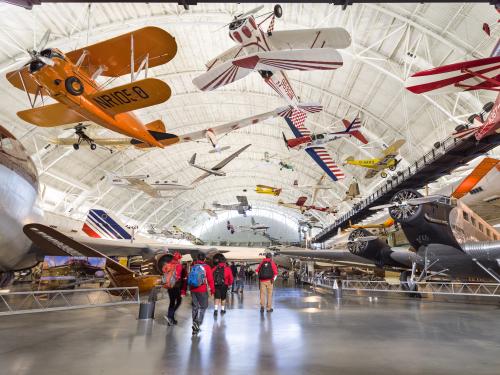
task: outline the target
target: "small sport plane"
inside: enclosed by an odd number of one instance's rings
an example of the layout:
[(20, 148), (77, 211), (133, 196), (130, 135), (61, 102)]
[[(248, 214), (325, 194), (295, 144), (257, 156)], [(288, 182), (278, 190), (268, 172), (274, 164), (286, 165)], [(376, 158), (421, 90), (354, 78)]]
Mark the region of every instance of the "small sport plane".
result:
[(201, 211), (204, 212), (210, 216), (213, 217), (217, 218), (218, 217), (216, 211), (206, 207), (206, 204), (204, 203), (202, 208)]
[(335, 213), (338, 211), (334, 208), (328, 207), (320, 207), (313, 205), (305, 205), (306, 200), (307, 202), (307, 197), (301, 195), (295, 203), (285, 203), (284, 201), (280, 200), (278, 201), (278, 205), (289, 208), (296, 209), (304, 213), (309, 210), (314, 210), (322, 212), (331, 213)]
[[(187, 142), (201, 142), (206, 139), (213, 148), (210, 152), (219, 152), (229, 149), (229, 146), (221, 146), (219, 142), (222, 138), (234, 131), (266, 120), (277, 116), (283, 109), (283, 107), (264, 113), (255, 115), (241, 120), (235, 121), (188, 133), (179, 135), (170, 133), (170, 138), (161, 141), (164, 146)], [(66, 146), (73, 146), (76, 150), (84, 142), (88, 143), (91, 149), (95, 149), (97, 145), (110, 148), (121, 148), (134, 146), (139, 149), (145, 149), (151, 147), (147, 144), (131, 138), (119, 138), (97, 137), (84, 133), (88, 126), (79, 123), (75, 128), (75, 134), (78, 138), (72, 137), (49, 139), (49, 143)]]
[[(345, 178), (344, 174), (334, 161), (327, 149), (324, 146), (314, 145), (309, 146), (305, 146), (305, 151), (323, 170), (334, 182)], [(286, 115), (284, 118), (290, 128), (297, 139), (303, 139), (307, 137), (312, 137), (312, 132), (304, 125), (306, 117), (306, 114), (300, 110), (292, 109), (289, 115)], [(288, 147), (288, 142), (284, 135), (283, 136)]]
[(256, 185), (255, 191), (260, 194), (266, 194), (270, 195), (279, 196), (282, 190), (281, 188), (277, 188), (269, 186), (263, 185)]
[(245, 217), (247, 217), (246, 212), (252, 210), (252, 207), (249, 205), (248, 200), (246, 196), (236, 196), (236, 198), (238, 202), (237, 204), (220, 204), (216, 202), (213, 202), (213, 207), (219, 210), (234, 210), (239, 211), (237, 212)]
[[(428, 70), (415, 73), (406, 81), (406, 88), (413, 93), (418, 94), (429, 92), (433, 94), (466, 91), (481, 90), (500, 91), (500, 57), (496, 47), (491, 57), (447, 65)], [(488, 136), (499, 132), (500, 126), (500, 94), (498, 94), (494, 103), (488, 103), (484, 105), (482, 113), (471, 116), (469, 119), (471, 126), (467, 125), (459, 125), (456, 130), (453, 136), (461, 138), (465, 138), (473, 135), (478, 142)], [(484, 115), (489, 112), (488, 116), (485, 120)]]
[[(256, 222), (254, 218), (252, 216), (251, 221), (251, 225), (241, 225), (237, 227), (242, 231), (252, 231), (254, 235), (261, 232), (265, 233), (270, 227), (266, 225)], [(227, 228), (233, 235), (235, 232), (234, 225), (229, 222), (231, 221), (227, 221)]]
[(385, 178), (388, 176), (384, 169), (388, 169), (394, 171), (400, 161), (395, 158), (399, 153), (399, 149), (404, 145), (405, 141), (401, 139), (396, 141), (391, 145), (384, 150), (380, 158), (364, 160), (356, 160), (351, 156), (346, 159), (345, 163), (370, 169), (369, 170), (364, 177), (368, 179), (375, 177), (380, 171), (381, 178)]
[(219, 176), (224, 176), (227, 174), (221, 169), (238, 156), (249, 147), (252, 145), (248, 144), (237, 151), (220, 162), (213, 167), (212, 168), (208, 168), (195, 164), (196, 160), (196, 152), (189, 161), (189, 165), (196, 168), (204, 171), (205, 173), (193, 181), (191, 184), (192, 185), (212, 175)]
[(313, 134), (287, 140), (283, 132), (283, 138), (288, 149), (301, 149), (310, 147), (323, 145), (336, 140), (346, 137), (355, 137), (364, 144), (369, 143), (360, 131), (361, 126), (361, 122), (359, 118), (355, 118), (351, 123), (346, 120), (342, 120), (346, 130), (325, 133)]
[[(255, 14), (265, 7), (262, 5), (245, 13), (238, 15), (228, 24), (230, 38), (238, 44), (218, 56), (206, 64), (207, 72), (193, 79), (193, 83), (202, 91), (210, 91), (243, 78), (253, 72), (258, 72), (267, 84), (281, 96), (291, 108), (300, 108), (306, 112), (317, 112), (321, 110), (320, 106), (314, 105), (300, 104), (284, 72), (286, 70), (333, 70), (343, 66), (343, 61), (341, 55), (336, 49), (348, 48), (351, 43), (351, 38), (348, 32), (342, 28), (325, 28), (296, 30), (274, 31), (274, 20), (282, 16), (282, 8), (277, 4), (264, 20), (257, 24)], [(267, 31), (262, 30), (261, 25), (271, 18)]]
[[(89, 121), (132, 138), (149, 146), (163, 147), (162, 141), (172, 136), (165, 131), (165, 126), (160, 119), (144, 125), (131, 111), (164, 103), (171, 95), (170, 87), (163, 81), (153, 78), (136, 79), (143, 69), (147, 77), (147, 69), (167, 63), (176, 55), (177, 47), (175, 39), (165, 30), (155, 27), (147, 27), (98, 43), (65, 54), (57, 49), (44, 47), (49, 38), (49, 33), (44, 34), (39, 50), (28, 50), (30, 59), (21, 69), (7, 73), (7, 80), (14, 86), (26, 92), (32, 108), (18, 112), (18, 116), (25, 121), (40, 127), (52, 127)], [(113, 78), (122, 76), (128, 72), (131, 76), (131, 82), (107, 90), (95, 80), (100, 76)], [(43, 102), (43, 96), (51, 96), (57, 103), (36, 107), (38, 97)]]
[(151, 179), (149, 175), (136, 175), (134, 176), (111, 176), (110, 179), (112, 185), (118, 187), (134, 190), (140, 190), (154, 198), (163, 198), (160, 191), (190, 190), (194, 187), (180, 184), (176, 181), (156, 180)]

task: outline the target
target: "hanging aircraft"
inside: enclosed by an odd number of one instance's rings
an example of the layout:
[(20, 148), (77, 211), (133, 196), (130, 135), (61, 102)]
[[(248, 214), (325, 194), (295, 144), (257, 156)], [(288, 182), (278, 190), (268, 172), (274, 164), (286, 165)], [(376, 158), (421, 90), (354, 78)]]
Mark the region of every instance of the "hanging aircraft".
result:
[(201, 211), (204, 212), (210, 216), (216, 218), (218, 217), (216, 211), (206, 207), (206, 203), (203, 203), (203, 207), (202, 207)]
[[(168, 146), (181, 143), (190, 142), (203, 142), (205, 139), (213, 148), (210, 152), (220, 152), (229, 149), (231, 146), (220, 146), (220, 140), (232, 132), (277, 116), (284, 108), (278, 108), (278, 109), (239, 120), (188, 133), (178, 135), (172, 133), (170, 138), (161, 141), (164, 146)], [(146, 149), (150, 148), (149, 144), (135, 140), (131, 138), (120, 138), (98, 137), (90, 133), (84, 131), (89, 128), (89, 131), (93, 131), (92, 127), (87, 125), (79, 124), (74, 127), (76, 137), (54, 138), (48, 138), (49, 143), (65, 146), (72, 146), (77, 151), (82, 143), (87, 143), (93, 151), (98, 145), (109, 149), (131, 147), (133, 146), (139, 149)]]
[(282, 190), (281, 188), (278, 188), (265, 185), (256, 185), (255, 191), (260, 194), (266, 194), (270, 195), (279, 196)]
[[(464, 62), (460, 62), (431, 69), (415, 73), (405, 83), (406, 89), (416, 94), (428, 93), (437, 94), (466, 91), (487, 90), (497, 92), (500, 90), (500, 53), (498, 49), (499, 44), (497, 43), (490, 57)], [(469, 121), (470, 125), (459, 125), (455, 130), (454, 137), (464, 138), (473, 136), (479, 141), (490, 135), (500, 132), (500, 94), (498, 93), (494, 103), (490, 102), (485, 104), (481, 113), (470, 116)], [(484, 117), (489, 111), (489, 116), (485, 119)]]
[(137, 191), (141, 191), (153, 198), (164, 198), (161, 193), (163, 191), (168, 191), (189, 190), (194, 188), (191, 186), (179, 184), (177, 181), (172, 181), (151, 179), (149, 175), (136, 175), (134, 176), (109, 176), (108, 178), (113, 186)]
[(288, 160), (289, 159), (278, 159), (277, 156), (279, 154), (275, 154), (271, 155), (268, 151), (264, 152), (264, 156), (261, 160), (266, 162), (267, 163), (273, 163), (278, 165), (280, 169), (280, 171), (284, 169), (294, 171), (294, 166), (286, 160)]
[(388, 169), (394, 172), (400, 160), (395, 159), (399, 153), (399, 149), (405, 144), (405, 140), (401, 139), (396, 141), (384, 150), (380, 158), (364, 160), (356, 160), (351, 156), (346, 159), (345, 164), (349, 164), (362, 167), (370, 169), (369, 170), (364, 177), (368, 179), (375, 177), (380, 171), (381, 178), (385, 178), (388, 176), (384, 169)]
[[(6, 78), (13, 86), (26, 92), (32, 108), (18, 112), (18, 116), (25, 121), (40, 127), (52, 127), (89, 121), (142, 142), (150, 146), (163, 147), (162, 141), (172, 136), (165, 131), (165, 126), (160, 119), (144, 125), (131, 111), (163, 103), (170, 98), (171, 92), (170, 87), (164, 82), (155, 78), (147, 78), (136, 80), (143, 69), (147, 77), (147, 69), (165, 64), (176, 55), (177, 47), (175, 39), (163, 29), (155, 27), (146, 27), (129, 33), (66, 53), (54, 48), (44, 48), (49, 38), (49, 31), (45, 34), (37, 49), (28, 50), (29, 61), (20, 69), (7, 73)], [(105, 89), (95, 81), (99, 76), (110, 77), (119, 77), (123, 75), (130, 71), (131, 82), (120, 86)], [(51, 96), (57, 103), (36, 107), (37, 99)]]
[(205, 173), (200, 176), (190, 184), (193, 185), (210, 176), (211, 175), (220, 176), (224, 176), (227, 174), (221, 170), (230, 162), (237, 157), (244, 151), (252, 144), (248, 144), (237, 151), (220, 162), (211, 168), (207, 168), (196, 164), (196, 152), (189, 161), (189, 165), (196, 168), (204, 171)]
[(359, 186), (356, 180), (353, 180), (350, 184), (345, 196), (344, 201), (352, 200), (356, 198), (360, 197), (360, 193)]
[[(259, 233), (262, 234), (267, 232), (267, 231), (270, 227), (266, 225), (256, 222), (254, 218), (252, 216), (251, 221), (251, 225), (242, 225), (238, 226), (239, 230), (243, 232), (246, 231), (251, 231), (255, 235)], [(233, 234), (235, 233), (235, 229), (234, 225), (229, 222), (231, 221), (227, 221), (227, 229)]]
[(246, 196), (236, 196), (236, 198), (238, 202), (237, 204), (220, 204), (217, 202), (213, 202), (213, 206), (218, 210), (234, 210), (239, 211), (237, 212), (245, 217), (248, 215), (246, 215), (247, 211), (253, 210), (251, 209), (253, 208), (249, 205), (248, 200)]
[[(328, 151), (324, 146), (314, 145), (304, 147), (305, 151), (323, 170), (333, 181), (336, 181), (345, 178), (344, 174), (334, 161)], [(286, 121), (296, 138), (312, 137), (312, 133), (304, 124), (306, 117), (305, 113), (298, 110), (292, 109), (289, 115), (284, 116), (285, 121)], [(285, 136), (283, 135), (285, 142), (288, 148), (288, 144)]]
[[(207, 72), (193, 79), (193, 83), (202, 91), (210, 91), (243, 78), (253, 72), (258, 72), (267, 84), (281, 96), (291, 108), (300, 109), (306, 112), (316, 112), (322, 109), (316, 105), (300, 104), (294, 92), (284, 71), (289, 70), (335, 70), (343, 65), (342, 57), (336, 49), (348, 48), (351, 43), (351, 38), (348, 32), (342, 28), (330, 28), (295, 30), (274, 31), (274, 20), (282, 16), (282, 8), (277, 4), (264, 20), (257, 24), (255, 14), (265, 7), (261, 6), (236, 16), (228, 25), (230, 38), (238, 44), (218, 56), (206, 64)], [(266, 33), (261, 29), (261, 25), (271, 18), (270, 23)]]
[(294, 149), (298, 150), (316, 146), (320, 146), (345, 137), (355, 137), (364, 144), (367, 144), (368, 142), (359, 129), (361, 128), (361, 122), (359, 118), (355, 118), (351, 123), (346, 120), (342, 120), (346, 129), (344, 130), (334, 132), (322, 133), (307, 135), (291, 139), (287, 139), (283, 132), (283, 138), (288, 149)]
[(301, 195), (295, 203), (286, 203), (280, 199), (277, 204), (280, 206), (299, 210), (301, 213), (305, 213), (306, 211), (313, 210), (329, 213), (336, 213), (337, 211), (335, 208), (331, 207), (320, 207), (313, 205), (305, 205), (306, 200), (307, 202), (307, 197)]

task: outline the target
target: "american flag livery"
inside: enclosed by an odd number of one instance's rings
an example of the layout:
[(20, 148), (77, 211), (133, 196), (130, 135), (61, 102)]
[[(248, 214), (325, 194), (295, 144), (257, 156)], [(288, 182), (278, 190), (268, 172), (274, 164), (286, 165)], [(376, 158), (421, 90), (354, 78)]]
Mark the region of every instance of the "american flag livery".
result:
[(125, 239), (130, 240), (132, 237), (126, 228), (117, 220), (112, 217), (108, 213), (103, 210), (95, 209), (91, 209), (88, 213), (86, 220), (83, 225), (82, 230), (85, 233), (90, 237), (96, 238), (117, 239)]
[[(310, 147), (305, 150), (312, 158), (324, 171), (331, 179), (335, 181), (346, 178), (341, 169), (337, 166), (325, 147), (317, 146)], [(290, 115), (284, 117), (286, 121), (296, 138), (313, 135), (312, 133), (304, 124), (308, 114), (304, 112), (293, 108)]]

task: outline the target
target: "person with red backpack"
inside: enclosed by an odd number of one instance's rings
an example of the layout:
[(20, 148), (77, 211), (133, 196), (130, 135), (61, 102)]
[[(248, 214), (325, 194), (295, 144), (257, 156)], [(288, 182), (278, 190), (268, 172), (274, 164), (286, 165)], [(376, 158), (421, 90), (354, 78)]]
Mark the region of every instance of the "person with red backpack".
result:
[(167, 289), (170, 301), (167, 314), (164, 318), (169, 326), (178, 324), (174, 314), (181, 304), (182, 300), (182, 294), (185, 294), (186, 286), (184, 270), (180, 261), (182, 256), (177, 252), (173, 254), (168, 254), (165, 256), (166, 262), (162, 270), (163, 274), (162, 281), (163, 287)]
[(215, 287), (211, 267), (205, 263), (206, 257), (204, 253), (199, 253), (196, 260), (192, 265), (191, 270), (188, 276), (188, 284), (191, 292), (192, 302), (192, 316), (193, 320), (192, 331), (192, 335), (196, 335), (201, 331), (200, 327), (203, 321), (205, 312), (208, 307), (208, 287), (210, 290), (210, 294), (213, 296)]
[(221, 315), (224, 315), (226, 312), (225, 307), (225, 303), (228, 290), (228, 287), (233, 284), (233, 276), (231, 268), (227, 265), (225, 257), (221, 255), (218, 260), (218, 263), (212, 270), (214, 281), (215, 288), (214, 303), (214, 316), (218, 316), (218, 308), (220, 303), (221, 309)]
[[(263, 313), (266, 305), (268, 313), (273, 311), (272, 305), (273, 283), (278, 274), (278, 270), (276, 265), (272, 259), (272, 253), (266, 253), (264, 258), (255, 271), (258, 275), (260, 283), (260, 306), (261, 304), (260, 312)], [(266, 294), (267, 296), (267, 305), (266, 302)]]

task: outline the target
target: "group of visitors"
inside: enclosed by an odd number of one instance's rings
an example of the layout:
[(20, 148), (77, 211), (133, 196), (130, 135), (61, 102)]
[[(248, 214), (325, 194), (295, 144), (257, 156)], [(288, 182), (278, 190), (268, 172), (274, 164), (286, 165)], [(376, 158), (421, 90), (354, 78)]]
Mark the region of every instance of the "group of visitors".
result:
[[(199, 253), (192, 265), (189, 274), (181, 263), (181, 257), (179, 253), (166, 255), (167, 261), (163, 267), (162, 284), (168, 291), (170, 301), (167, 313), (165, 318), (169, 326), (176, 325), (175, 312), (179, 307), (188, 288), (191, 294), (192, 304), (192, 332), (194, 336), (200, 332), (206, 310), (209, 304), (209, 294), (214, 297), (214, 316), (226, 315), (226, 300), (229, 289), (234, 293), (243, 293), (244, 285), (248, 270), (244, 265), (237, 265), (233, 262), (229, 266), (223, 254), (218, 254), (214, 259), (214, 266), (210, 267), (206, 262), (206, 257), (205, 253)], [(260, 283), (260, 309), (261, 313), (273, 311), (272, 302), (273, 284), (278, 274), (278, 270), (271, 253), (267, 253), (256, 270)]]

